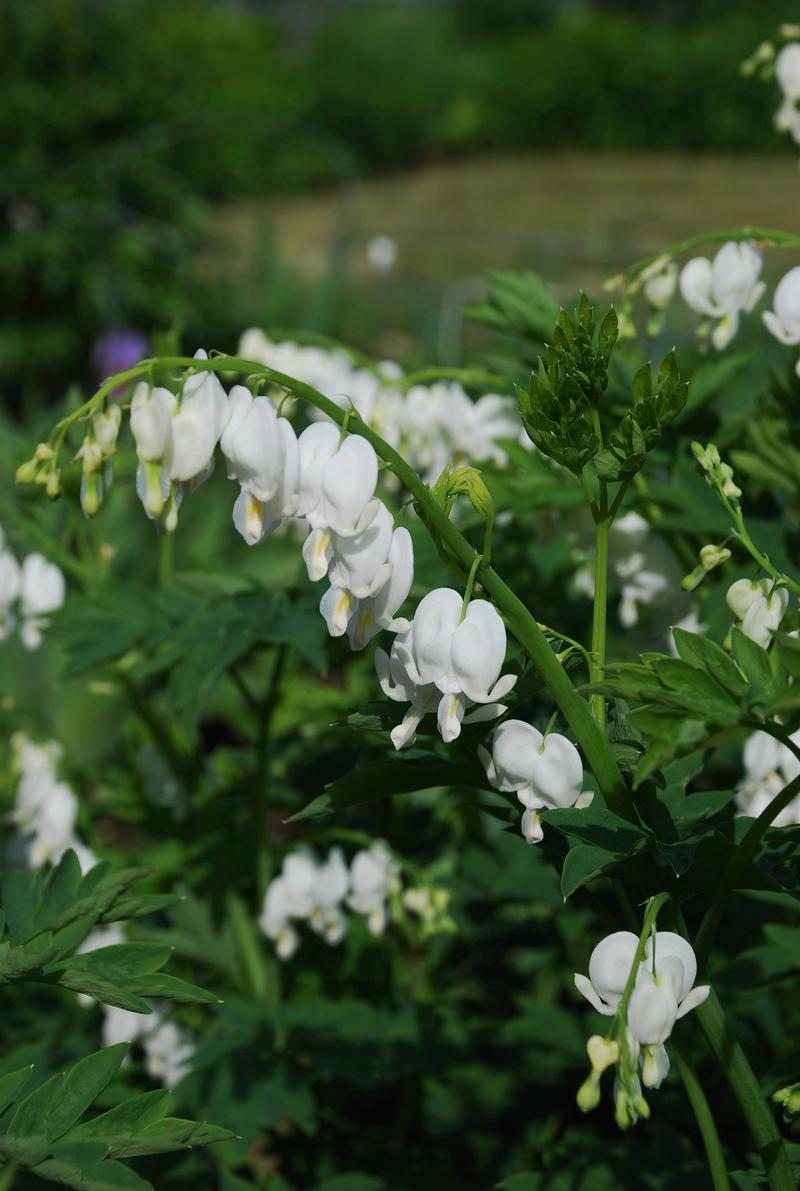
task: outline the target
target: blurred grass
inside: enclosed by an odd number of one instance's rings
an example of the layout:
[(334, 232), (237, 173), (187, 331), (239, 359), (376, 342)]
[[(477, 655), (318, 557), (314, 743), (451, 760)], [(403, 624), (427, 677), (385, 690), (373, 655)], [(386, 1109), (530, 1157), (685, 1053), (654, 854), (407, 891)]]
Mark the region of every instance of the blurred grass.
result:
[[(447, 325), (461, 303), (482, 292), (484, 274), (491, 268), (533, 268), (565, 298), (581, 288), (597, 294), (606, 278), (631, 262), (681, 238), (713, 229), (754, 224), (798, 231), (798, 166), (794, 159), (755, 156), (567, 153), (491, 157), (437, 165), (306, 194), (232, 203), (218, 208), (209, 227), (229, 279), (232, 267), (243, 289), (242, 300), (268, 326), (271, 320), (263, 289), (262, 255), (266, 244), (279, 245), (280, 258), (320, 293), (330, 292), (332, 271), (342, 270), (328, 316), (341, 337), (371, 352), (414, 359), (422, 343), (435, 359), (454, 349)], [(368, 262), (368, 244), (377, 234), (391, 237), (398, 246), (397, 266), (390, 276), (375, 275)], [(440, 321), (439, 330), (430, 328), (432, 316)]]

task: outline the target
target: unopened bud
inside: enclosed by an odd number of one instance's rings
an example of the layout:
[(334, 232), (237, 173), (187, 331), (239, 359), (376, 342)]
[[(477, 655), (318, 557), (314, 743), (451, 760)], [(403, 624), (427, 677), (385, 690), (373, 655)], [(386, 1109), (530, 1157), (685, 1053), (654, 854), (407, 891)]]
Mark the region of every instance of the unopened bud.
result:
[(576, 1101), (581, 1112), (586, 1113), (596, 1108), (600, 1101), (600, 1076), (593, 1070), (578, 1090)]
[(96, 516), (102, 502), (103, 490), (102, 480), (97, 472), (84, 472), (81, 479), (80, 500), (82, 510), (85, 516), (90, 519)]
[(60, 476), (60, 472), (54, 468), (48, 473), (45, 485), (46, 494), (49, 499), (55, 501), (61, 496)]
[(708, 572), (730, 559), (731, 555), (730, 549), (712, 544), (704, 545), (700, 550), (700, 560), (704, 571)]
[(36, 447), (33, 458), (38, 463), (46, 462), (52, 459), (54, 454), (53, 449), (49, 443), (41, 442)]
[(15, 475), (16, 482), (22, 484), (29, 484), (35, 482), (37, 472), (38, 468), (35, 460), (31, 459), (20, 464), (17, 469)]

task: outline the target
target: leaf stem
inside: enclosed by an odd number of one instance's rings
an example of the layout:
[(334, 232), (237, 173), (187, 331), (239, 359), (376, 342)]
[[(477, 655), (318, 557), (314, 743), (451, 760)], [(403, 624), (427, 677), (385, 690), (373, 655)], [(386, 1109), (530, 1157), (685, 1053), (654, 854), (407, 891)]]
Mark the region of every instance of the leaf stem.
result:
[(677, 1068), (697, 1123), (703, 1143), (712, 1180), (714, 1191), (730, 1191), (731, 1186), (719, 1136), (710, 1106), (689, 1054), (682, 1043), (673, 1038), (672, 1046), (676, 1059)]
[(787, 1152), (770, 1108), (742, 1049), (728, 1024), (716, 993), (712, 988), (708, 998), (695, 1012), (711, 1049), (721, 1066), (741, 1109), (764, 1164), (771, 1191), (797, 1191)]
[[(596, 538), (594, 584), (594, 598), (592, 628), (590, 680), (593, 684), (603, 681), (606, 648), (607, 614), (608, 553), (610, 520), (606, 517), (596, 524)], [(606, 717), (605, 697), (601, 694), (592, 694), (591, 699), (592, 712), (601, 730), (605, 731)]]

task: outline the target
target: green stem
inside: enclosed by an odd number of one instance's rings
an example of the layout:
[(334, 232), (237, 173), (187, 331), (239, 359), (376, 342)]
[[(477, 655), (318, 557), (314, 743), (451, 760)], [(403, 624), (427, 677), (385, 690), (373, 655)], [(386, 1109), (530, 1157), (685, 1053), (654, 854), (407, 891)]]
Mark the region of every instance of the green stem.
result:
[(752, 859), (764, 835), (782, 809), (786, 807), (800, 791), (800, 774), (784, 787), (781, 791), (752, 823), (742, 840), (734, 850), (718, 884), (699, 928), (694, 945), (699, 971), (704, 971), (718, 925), (739, 878)]
[(678, 1070), (695, 1117), (702, 1139), (711, 1176), (714, 1191), (730, 1191), (731, 1184), (728, 1175), (721, 1143), (710, 1106), (687, 1049), (673, 1038), (671, 1043)]
[(775, 229), (746, 226), (740, 228), (720, 230), (697, 234), (672, 243), (660, 251), (638, 261), (627, 268), (622, 276), (624, 280), (632, 280), (647, 266), (662, 257), (673, 257), (691, 249), (707, 244), (731, 241), (752, 240), (761, 241), (765, 246), (774, 247), (800, 248), (800, 235)]
[(771, 1191), (797, 1191), (786, 1149), (769, 1106), (745, 1055), (728, 1024), (713, 988), (708, 998), (696, 1011), (699, 1022), (711, 1049), (721, 1066), (741, 1109), (764, 1164)]
[(766, 555), (761, 552), (753, 541), (747, 530), (741, 512), (736, 510), (733, 515), (736, 523), (736, 530), (733, 536), (740, 542), (764, 571), (774, 579), (779, 581), (795, 594), (800, 596), (800, 585), (796, 582), (775, 568)]
[[(590, 681), (594, 684), (602, 681), (605, 663), (607, 620), (607, 606), (608, 554), (610, 519), (603, 519), (596, 524), (595, 572), (594, 577), (594, 599), (592, 629)], [(601, 694), (592, 694), (591, 699), (592, 712), (601, 730), (605, 730), (606, 718), (605, 697)]]

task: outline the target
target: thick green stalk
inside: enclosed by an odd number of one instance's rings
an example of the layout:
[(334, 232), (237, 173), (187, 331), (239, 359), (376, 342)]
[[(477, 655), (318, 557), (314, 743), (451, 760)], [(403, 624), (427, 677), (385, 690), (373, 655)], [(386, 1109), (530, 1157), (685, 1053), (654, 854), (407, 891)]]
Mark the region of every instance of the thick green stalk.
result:
[[(591, 653), (591, 671), (590, 676), (592, 684), (601, 682), (604, 675), (606, 645), (608, 558), (610, 519), (605, 518), (597, 523), (594, 582), (594, 596)], [(591, 699), (592, 712), (601, 730), (605, 731), (606, 719), (605, 697), (601, 694), (592, 694)]]
[(714, 1191), (730, 1191), (731, 1186), (717, 1129), (710, 1106), (687, 1050), (673, 1038), (671, 1044), (676, 1060), (677, 1067), (695, 1117), (702, 1139), (712, 1180)]
[(695, 1012), (711, 1049), (721, 1066), (746, 1120), (765, 1167), (771, 1191), (797, 1191), (786, 1149), (777, 1127), (771, 1110), (743, 1051), (727, 1022), (718, 998), (713, 988), (708, 998)]

